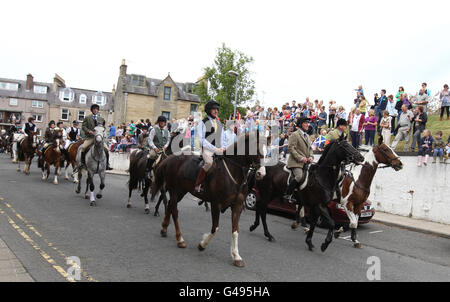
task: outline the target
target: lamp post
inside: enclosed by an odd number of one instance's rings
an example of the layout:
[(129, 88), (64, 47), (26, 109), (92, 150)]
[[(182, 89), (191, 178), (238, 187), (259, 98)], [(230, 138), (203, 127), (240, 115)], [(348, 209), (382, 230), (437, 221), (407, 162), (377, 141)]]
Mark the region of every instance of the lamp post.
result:
[(231, 70), (227, 73), (230, 75), (235, 77), (236, 78), (235, 87), (235, 94), (234, 109), (233, 120), (236, 120), (236, 115), (237, 97), (237, 92), (239, 81), (238, 77), (239, 75), (238, 73), (232, 70)]

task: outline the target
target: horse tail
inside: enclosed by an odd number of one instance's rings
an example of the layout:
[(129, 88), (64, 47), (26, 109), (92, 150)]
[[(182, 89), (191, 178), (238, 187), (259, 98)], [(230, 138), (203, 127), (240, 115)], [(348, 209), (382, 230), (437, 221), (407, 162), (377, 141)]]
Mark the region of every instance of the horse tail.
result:
[(151, 191), (151, 200), (153, 201), (158, 191), (159, 192), (163, 186), (164, 182), (164, 176), (163, 172), (165, 168), (167, 161), (163, 161), (153, 170), (154, 174), (154, 180), (152, 184)]
[(130, 176), (128, 183), (128, 186), (130, 190), (138, 189), (137, 188), (138, 184), (141, 177), (139, 177), (138, 172), (138, 164), (141, 158), (140, 156), (135, 156), (131, 157), (130, 155), (130, 162), (128, 171)]

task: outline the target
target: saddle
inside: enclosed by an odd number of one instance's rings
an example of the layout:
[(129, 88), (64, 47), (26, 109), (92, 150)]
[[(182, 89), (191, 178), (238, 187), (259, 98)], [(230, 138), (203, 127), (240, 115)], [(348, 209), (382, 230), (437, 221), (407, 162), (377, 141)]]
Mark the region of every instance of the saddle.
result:
[(197, 179), (198, 174), (204, 163), (202, 156), (194, 156), (188, 163), (185, 167), (184, 170), (184, 177), (195, 182)]
[[(308, 184), (308, 180), (311, 178), (310, 167), (312, 168), (313, 166), (307, 163), (307, 164), (304, 165), (302, 169), (302, 177), (299, 183), (299, 187), (295, 189), (298, 190), (298, 189), (303, 190), (306, 186)], [(287, 180), (287, 184), (289, 187), (290, 180), (295, 177), (292, 170), (289, 170), (285, 165), (284, 170), (289, 173), (289, 176)]]

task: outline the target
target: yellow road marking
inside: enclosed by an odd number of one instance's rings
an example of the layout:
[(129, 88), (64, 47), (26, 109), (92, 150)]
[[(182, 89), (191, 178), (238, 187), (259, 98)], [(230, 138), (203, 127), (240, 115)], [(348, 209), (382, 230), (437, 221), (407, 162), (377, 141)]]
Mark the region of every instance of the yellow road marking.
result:
[[(4, 203), (26, 226), (29, 229), (39, 237), (43, 239), (47, 245), (55, 251), (62, 257), (67, 261), (67, 256), (52, 244), (54, 243), (49, 242), (24, 218), (8, 203), (4, 201)], [(0, 213), (6, 216), (9, 222), (15, 223), (11, 225), (18, 231), (21, 236), (25, 238), (34, 248), (38, 247), (37, 251), (42, 251), (37, 244), (35, 244), (33, 240), (10, 218), (10, 216), (5, 213), (0, 206)], [(67, 278), (67, 274), (61, 267), (56, 265), (56, 263), (50, 263), (55, 261), (48, 255), (44, 252), (42, 255), (60, 274), (64, 273), (66, 279), (70, 281), (75, 281)], [(91, 277), (84, 271), (74, 262), (72, 261), (71, 265), (76, 268), (80, 270), (82, 274), (88, 281), (93, 282), (97, 282), (99, 281)], [(0, 201), (3, 201), (4, 199), (0, 197)], [(29, 237), (29, 240), (23, 236)], [(36, 247), (31, 243), (33, 242), (36, 246)], [(17, 228), (13, 226), (15, 225)]]

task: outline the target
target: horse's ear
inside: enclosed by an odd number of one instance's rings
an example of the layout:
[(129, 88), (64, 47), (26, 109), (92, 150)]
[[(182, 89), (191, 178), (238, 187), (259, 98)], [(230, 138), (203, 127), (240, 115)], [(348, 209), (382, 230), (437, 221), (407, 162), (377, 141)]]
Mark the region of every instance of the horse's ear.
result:
[(381, 145), (383, 142), (383, 138), (381, 135), (378, 140), (378, 145)]

